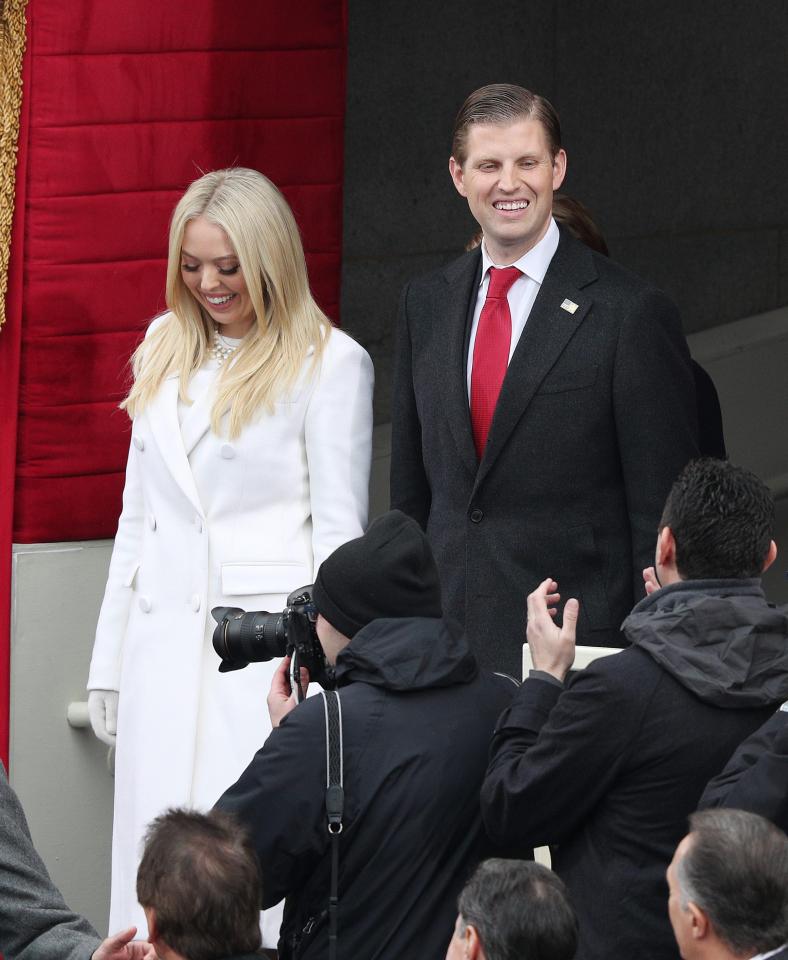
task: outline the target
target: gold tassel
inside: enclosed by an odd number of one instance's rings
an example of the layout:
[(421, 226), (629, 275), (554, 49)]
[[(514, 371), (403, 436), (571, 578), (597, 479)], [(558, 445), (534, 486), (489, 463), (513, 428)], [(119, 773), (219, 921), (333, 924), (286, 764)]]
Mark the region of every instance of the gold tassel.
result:
[(26, 41), (26, 29), (25, 10), (28, 0), (0, 0), (0, 329), (6, 318), (5, 298), (7, 290), (11, 235), (14, 211), (16, 163), (22, 95), (22, 64)]

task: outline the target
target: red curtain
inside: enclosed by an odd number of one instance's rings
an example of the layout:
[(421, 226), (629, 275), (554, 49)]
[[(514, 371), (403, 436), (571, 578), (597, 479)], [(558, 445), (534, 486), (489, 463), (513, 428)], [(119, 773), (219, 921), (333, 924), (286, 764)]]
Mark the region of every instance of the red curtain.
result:
[[(116, 407), (128, 387), (128, 358), (150, 318), (163, 308), (168, 216), (186, 185), (203, 171), (236, 164), (259, 169), (284, 190), (302, 230), (313, 291), (324, 309), (336, 320), (339, 300), (346, 28), (344, 0), (301, 0), (297, 10), (276, 0), (178, 0), (99, 4), (92, 0), (29, 0), (29, 40), (24, 69), (23, 121), (19, 158), (7, 324), (0, 335), (0, 399), (2, 403), (0, 534), (2, 601), (0, 605), (0, 685), (0, 704), (6, 704), (10, 544), (112, 537), (119, 512), (129, 421)], [(7, 742), (7, 722), (0, 711), (0, 745)]]
[[(24, 246), (24, 215), (26, 192), (27, 143), (29, 123), (28, 101), (23, 96), (20, 115), (14, 209), (6, 300), (6, 320), (0, 332), (0, 760), (8, 768), (10, 631), (11, 593), (11, 548), (13, 529), (13, 493), (15, 482), (19, 372), (21, 345), (21, 322)], [(28, 18), (26, 51), (23, 66), (23, 76), (29, 75), (30, 43), (30, 23)]]

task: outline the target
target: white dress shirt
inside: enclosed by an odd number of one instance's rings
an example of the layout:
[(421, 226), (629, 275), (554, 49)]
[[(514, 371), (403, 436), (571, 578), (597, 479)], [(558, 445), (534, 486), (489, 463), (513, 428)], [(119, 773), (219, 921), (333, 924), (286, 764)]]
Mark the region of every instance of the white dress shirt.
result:
[(514, 266), (524, 274), (513, 283), (507, 295), (512, 321), (512, 329), (509, 356), (510, 361), (530, 314), (532, 307), (551, 261), (557, 249), (559, 241), (559, 231), (554, 219), (552, 219), (544, 237), (524, 255), (512, 264), (501, 265), (494, 263), (488, 255), (484, 241), (482, 241), (482, 275), (478, 290), (470, 336), (467, 365), (467, 391), (470, 398), (474, 346), (481, 312), (486, 299), (489, 282), (489, 267)]

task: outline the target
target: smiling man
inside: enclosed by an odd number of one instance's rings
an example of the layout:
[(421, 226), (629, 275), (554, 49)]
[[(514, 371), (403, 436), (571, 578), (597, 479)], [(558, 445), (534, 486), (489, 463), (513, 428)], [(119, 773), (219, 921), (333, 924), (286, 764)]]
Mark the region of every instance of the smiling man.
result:
[(579, 642), (595, 645), (620, 645), (619, 625), (643, 592), (641, 572), (648, 562), (662, 503), (681, 467), (697, 453), (694, 388), (689, 356), (676, 309), (664, 294), (560, 230), (551, 216), (553, 193), (564, 181), (567, 165), (557, 113), (547, 100), (515, 85), (493, 84), (471, 93), (456, 118), (449, 169), (456, 188), (483, 230), (482, 247), (406, 287), (401, 302), (393, 394), (391, 504), (416, 518), (428, 533), (439, 566), (446, 614), (463, 622), (476, 655), (484, 665), (519, 674), (524, 625), (524, 599), (548, 573), (581, 600), (585, 614)]

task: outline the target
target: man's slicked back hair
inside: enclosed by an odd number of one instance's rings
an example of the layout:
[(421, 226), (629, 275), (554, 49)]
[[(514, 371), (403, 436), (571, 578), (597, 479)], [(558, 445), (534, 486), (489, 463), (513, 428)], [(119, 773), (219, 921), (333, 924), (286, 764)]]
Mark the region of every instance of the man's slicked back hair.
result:
[(487, 960), (572, 960), (577, 950), (578, 938), (578, 921), (568, 898), (566, 887), (556, 874), (542, 865), (531, 861), (489, 859), (479, 866), (461, 893), (457, 904), (462, 926), (472, 925), (477, 931)]
[(475, 124), (496, 124), (507, 125), (525, 119), (531, 119), (540, 122), (544, 130), (550, 154), (553, 159), (561, 148), (561, 133), (559, 117), (555, 109), (547, 99), (524, 88), (513, 84), (491, 84), (480, 88), (471, 93), (463, 104), (455, 120), (452, 136), (452, 155), (459, 165), (463, 166), (467, 157), (467, 140), (469, 128)]
[(686, 579), (738, 579), (759, 577), (772, 539), (775, 521), (774, 500), (767, 486), (752, 472), (727, 462), (710, 458), (703, 458), (689, 462), (670, 490), (659, 527), (669, 526), (676, 542), (676, 564), (679, 574)]
[(212, 960), (257, 952), (261, 944), (259, 921), (262, 891), (258, 860), (246, 833), (232, 817), (217, 811), (204, 814), (182, 809), (172, 809), (152, 821), (146, 833), (144, 851), (137, 877), (137, 897), (142, 906), (155, 909), (158, 936), (168, 947), (189, 960)]
[(771, 822), (753, 813), (729, 809), (712, 809), (690, 815), (690, 844), (676, 867), (683, 909), (692, 901), (707, 914), (717, 936), (738, 956), (752, 956), (772, 950), (788, 941), (788, 837)]

